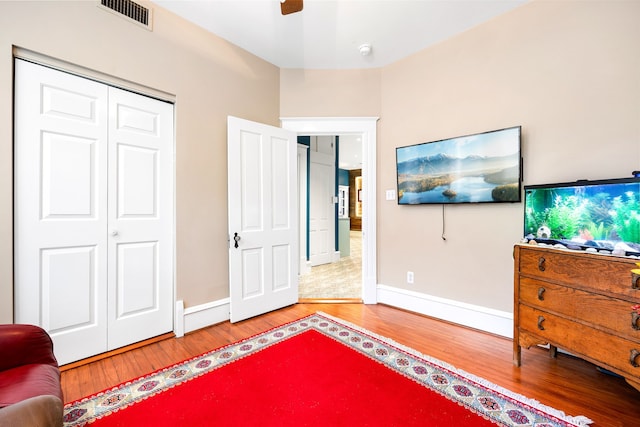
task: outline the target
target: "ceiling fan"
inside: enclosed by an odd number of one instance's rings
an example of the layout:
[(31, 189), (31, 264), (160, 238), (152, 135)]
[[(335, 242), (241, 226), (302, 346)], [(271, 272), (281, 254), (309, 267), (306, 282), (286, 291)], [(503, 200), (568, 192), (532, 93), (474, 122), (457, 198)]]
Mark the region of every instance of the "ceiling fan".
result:
[(287, 15), (293, 13), (299, 12), (303, 10), (303, 0), (280, 0), (281, 11), (282, 15)]

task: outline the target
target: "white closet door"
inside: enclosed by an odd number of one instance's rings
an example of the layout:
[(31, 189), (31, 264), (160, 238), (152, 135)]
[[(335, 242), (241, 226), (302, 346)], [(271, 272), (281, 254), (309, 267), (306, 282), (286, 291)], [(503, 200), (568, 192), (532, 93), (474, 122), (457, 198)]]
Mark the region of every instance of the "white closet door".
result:
[(15, 100), (15, 322), (41, 325), (51, 334), (58, 363), (65, 364), (171, 331), (173, 320), (173, 105), (45, 67), (17, 60)]
[(109, 97), (109, 238), (108, 249), (109, 267), (108, 342), (110, 348), (116, 348), (171, 331), (173, 327), (173, 271), (172, 267), (173, 251), (173, 175), (172, 171), (173, 147), (173, 105), (111, 87)]
[(15, 88), (15, 322), (40, 325), (52, 335), (56, 355), (61, 364), (107, 351), (107, 202), (107, 86), (17, 59)]

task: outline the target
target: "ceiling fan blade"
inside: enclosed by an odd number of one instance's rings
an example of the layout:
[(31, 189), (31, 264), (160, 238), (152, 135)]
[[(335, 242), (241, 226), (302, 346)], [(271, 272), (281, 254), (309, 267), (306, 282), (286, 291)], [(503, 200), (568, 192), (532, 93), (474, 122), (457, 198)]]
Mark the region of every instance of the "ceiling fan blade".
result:
[(303, 0), (285, 0), (283, 1), (281, 0), (280, 7), (281, 5), (281, 11), (282, 15), (285, 15), (293, 13), (302, 11), (303, 9)]

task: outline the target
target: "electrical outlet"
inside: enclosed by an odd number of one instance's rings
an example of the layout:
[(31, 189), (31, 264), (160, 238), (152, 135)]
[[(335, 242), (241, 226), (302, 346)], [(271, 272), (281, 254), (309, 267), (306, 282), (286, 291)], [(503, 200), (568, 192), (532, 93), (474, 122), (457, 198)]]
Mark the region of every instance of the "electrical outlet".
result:
[(414, 282), (414, 273), (412, 271), (408, 271), (407, 274), (407, 283), (409, 284), (413, 284)]

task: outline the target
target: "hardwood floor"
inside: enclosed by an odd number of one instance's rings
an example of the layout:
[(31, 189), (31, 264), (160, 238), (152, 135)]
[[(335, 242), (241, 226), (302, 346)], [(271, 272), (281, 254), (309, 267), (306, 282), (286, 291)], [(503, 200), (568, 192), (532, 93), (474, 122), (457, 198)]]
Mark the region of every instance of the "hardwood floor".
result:
[(640, 393), (630, 386), (622, 379), (602, 373), (585, 361), (560, 353), (556, 359), (550, 358), (547, 350), (539, 348), (523, 350), (522, 368), (514, 367), (512, 363), (512, 340), (503, 338), (381, 305), (345, 304), (298, 304), (235, 324), (226, 322), (199, 330), (180, 338), (172, 338), (102, 360), (62, 372), (62, 384), (66, 403), (73, 401), (178, 362), (318, 311), (322, 311), (353, 323), (453, 365), (458, 368), (486, 379), (496, 384), (572, 415), (583, 415), (593, 420), (595, 427), (640, 426)]

